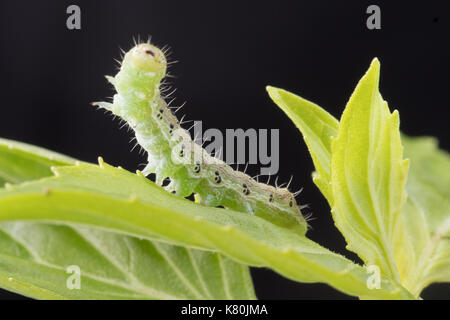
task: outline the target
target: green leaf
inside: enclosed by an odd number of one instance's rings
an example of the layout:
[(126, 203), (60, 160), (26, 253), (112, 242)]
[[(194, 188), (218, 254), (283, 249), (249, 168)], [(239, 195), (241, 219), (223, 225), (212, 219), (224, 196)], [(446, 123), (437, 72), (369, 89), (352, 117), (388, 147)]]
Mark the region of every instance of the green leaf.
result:
[(114, 168), (101, 162), (99, 166), (81, 163), (75, 166), (54, 168), (56, 176), (11, 187), (0, 193), (0, 220), (5, 221), (17, 219), (24, 220), (53, 222), (60, 224), (82, 224), (122, 233), (140, 238), (155, 239), (169, 243), (211, 250), (217, 250), (243, 263), (251, 265), (268, 267), (294, 280), (305, 282), (325, 282), (344, 292), (353, 295), (393, 299), (413, 298), (413, 297), (394, 281), (383, 279), (381, 290), (370, 290), (365, 283), (369, 275), (364, 267), (359, 266), (344, 258), (293, 232), (272, 224), (263, 219), (243, 213), (216, 208), (205, 207), (187, 200), (176, 197), (142, 176), (130, 173), (122, 169)]
[(426, 137), (413, 139), (403, 136), (402, 140), (405, 147), (405, 155), (412, 161), (406, 188), (408, 195), (408, 200), (402, 213), (403, 227), (398, 232), (395, 254), (402, 282), (417, 297), (423, 289), (432, 282), (450, 282), (450, 157), (448, 153), (437, 148), (437, 143), (435, 139)]
[(0, 187), (5, 183), (18, 183), (30, 180), (38, 179), (44, 176), (48, 176), (52, 175), (50, 168), (52, 166), (74, 164), (76, 160), (42, 148), (19, 142), (0, 138)]
[[(69, 224), (65, 226), (31, 221), (21, 222), (14, 221), (0, 223), (0, 287), (28, 296), (43, 299), (255, 299), (248, 267), (234, 262), (220, 254), (145, 240), (96, 228)], [(50, 165), (68, 165), (76, 161), (39, 148), (7, 140), (0, 140), (0, 170), (9, 182), (19, 182), (29, 179), (36, 179), (51, 175)], [(77, 265), (81, 271), (81, 289), (68, 289), (66, 282), (71, 274), (67, 274), (67, 267)]]
[(347, 241), (348, 249), (358, 254), (367, 265), (377, 265), (385, 275), (396, 280), (400, 280), (395, 263), (393, 246), (394, 234), (400, 212), (406, 196), (404, 189), (408, 168), (408, 162), (402, 159), (403, 150), (400, 138), (398, 113), (395, 111), (391, 114), (386, 103), (382, 98), (378, 90), (379, 80), (379, 62), (375, 58), (368, 71), (359, 82), (347, 105), (341, 118), (338, 136), (332, 142), (331, 168), (334, 203), (332, 210), (334, 220)]
[(313, 181), (318, 187), (332, 206), (333, 199), (330, 181), (331, 181), (331, 138), (336, 137), (339, 127), (339, 121), (323, 109), (315, 104), (291, 93), (284, 90), (268, 86), (267, 90), (271, 98), (288, 116), (294, 123), (301, 132), (313, 160), (317, 172), (313, 176)]
[[(433, 282), (450, 282), (450, 243), (449, 239), (450, 219), (450, 158), (447, 152), (438, 149), (436, 140), (432, 138), (410, 138), (402, 135), (402, 142), (405, 148), (405, 157), (410, 159), (411, 166), (406, 183), (408, 198), (402, 209), (401, 218), (395, 229), (394, 236), (394, 250), (395, 262), (402, 284), (417, 297), (423, 288)], [(283, 90), (269, 87), (268, 90), (275, 103), (283, 109), (300, 130), (302, 134), (307, 136), (306, 142), (320, 176), (326, 178), (322, 185), (328, 185), (331, 181), (330, 172), (320, 172), (331, 163), (331, 135), (323, 134), (322, 125), (317, 125), (325, 122), (337, 132), (339, 128), (337, 120), (314, 104)], [(333, 202), (327, 189), (317, 184), (332, 205)], [(318, 108), (324, 112), (317, 112)]]
[[(62, 226), (42, 223), (18, 222), (0, 223), (0, 284), (5, 288), (37, 298), (104, 299), (250, 299), (254, 297), (247, 267), (233, 262), (221, 255), (145, 240), (87, 227)], [(66, 282), (70, 275), (65, 270), (72, 265), (78, 266), (81, 271), (80, 290), (68, 289)], [(42, 289), (36, 293), (30, 292), (26, 286), (17, 287), (17, 283), (32, 285)], [(52, 293), (47, 297), (46, 292)]]

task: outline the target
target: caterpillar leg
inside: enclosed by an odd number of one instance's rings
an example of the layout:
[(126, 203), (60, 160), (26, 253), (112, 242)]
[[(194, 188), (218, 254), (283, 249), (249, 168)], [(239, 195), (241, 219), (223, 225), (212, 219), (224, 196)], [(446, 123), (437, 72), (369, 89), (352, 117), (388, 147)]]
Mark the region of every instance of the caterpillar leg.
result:
[(91, 103), (93, 106), (97, 106), (98, 107), (112, 112), (113, 103), (112, 105), (112, 103), (104, 102), (95, 102)]
[(107, 76), (109, 75), (105, 76), (105, 77), (109, 83), (111, 83), (114, 87), (115, 85), (115, 78), (111, 76)]

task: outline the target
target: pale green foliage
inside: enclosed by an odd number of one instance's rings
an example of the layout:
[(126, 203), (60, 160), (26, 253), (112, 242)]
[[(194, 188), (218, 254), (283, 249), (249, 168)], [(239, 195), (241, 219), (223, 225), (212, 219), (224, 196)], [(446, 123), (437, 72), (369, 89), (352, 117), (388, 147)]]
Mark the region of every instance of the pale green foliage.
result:
[[(77, 226), (61, 226), (43, 223), (18, 222), (0, 223), (0, 284), (6, 288), (37, 298), (104, 299), (250, 299), (254, 297), (247, 267), (233, 262), (219, 254), (213, 254), (203, 251), (150, 241), (94, 228)], [(70, 275), (65, 271), (69, 265), (78, 265), (81, 271), (81, 283), (80, 290), (66, 288), (66, 282)]]
[[(56, 221), (61, 224), (76, 225), (82, 224), (140, 238), (155, 240), (198, 248), (219, 251), (245, 264), (256, 266), (267, 266), (292, 279), (305, 282), (325, 282), (343, 291), (353, 295), (368, 295), (372, 293), (366, 286), (367, 273), (364, 268), (355, 264), (341, 256), (333, 253), (293, 231), (279, 227), (261, 218), (238, 212), (201, 206), (190, 201), (174, 196), (141, 175), (132, 174), (122, 169), (112, 167), (100, 161), (100, 166), (82, 163), (71, 166), (53, 168), (56, 176), (12, 186), (0, 192), (0, 221), (19, 220), (46, 221)], [(394, 282), (385, 281), (381, 292), (374, 292), (375, 296), (391, 298), (409, 298), (408, 294)], [(234, 278), (238, 285), (244, 286), (238, 279)]]
[(337, 135), (339, 127), (339, 121), (337, 120), (320, 107), (313, 103), (290, 93), (284, 90), (271, 87), (267, 87), (268, 92), (273, 101), (287, 114), (301, 132), (312, 157), (316, 170), (313, 177), (314, 181), (331, 204), (332, 202), (332, 192), (330, 183), (331, 179), (331, 138)]
[[(385, 276), (400, 283), (417, 297), (425, 286), (433, 282), (450, 281), (450, 204), (450, 158), (447, 153), (437, 149), (434, 140), (427, 138), (403, 138), (406, 157), (402, 156), (402, 143), (398, 126), (398, 112), (390, 113), (386, 103), (378, 92), (379, 62), (375, 59), (365, 76), (361, 80), (347, 105), (340, 122), (314, 104), (281, 89), (268, 87), (269, 95), (287, 114), (303, 134), (317, 171), (313, 180), (327, 199), (331, 207), (336, 225), (347, 240), (349, 249), (358, 254), (367, 265), (377, 265)], [(410, 158), (411, 168), (408, 178), (408, 161), (402, 158)], [(405, 203), (405, 181), (408, 198)]]
[[(449, 281), (450, 267), (449, 243), (450, 215), (449, 209), (450, 161), (448, 154), (438, 150), (432, 140), (403, 138), (405, 157), (398, 127), (398, 114), (390, 112), (378, 91), (379, 65), (376, 60), (360, 82), (348, 104), (340, 122), (316, 105), (283, 90), (269, 87), (270, 96), (286, 112), (303, 134), (316, 168), (314, 181), (328, 200), (337, 226), (348, 242), (349, 248), (354, 251), (368, 264), (376, 264), (381, 270), (381, 289), (369, 289), (366, 283), (369, 275), (366, 268), (324, 248), (305, 237), (263, 219), (240, 212), (202, 206), (170, 194), (141, 175), (107, 165), (100, 158), (99, 165), (83, 163), (10, 141), (0, 139), (0, 179), (14, 183), (0, 190), (0, 286), (25, 295), (40, 298), (254, 298), (253, 290), (246, 265), (268, 267), (291, 279), (302, 282), (324, 282), (345, 293), (363, 298), (396, 299), (411, 299), (417, 297), (425, 286), (434, 281)], [(80, 291), (65, 289), (65, 266), (76, 263), (85, 271), (84, 288)], [(411, 168), (407, 179), (407, 163), (403, 158), (410, 158)], [(405, 180), (408, 197), (405, 203)]]
[[(72, 224), (57, 225), (57, 219), (47, 222), (31, 218), (24, 221), (0, 222), (0, 286), (7, 289), (32, 297), (42, 299), (255, 299), (248, 267), (234, 262), (220, 254), (151, 241), (102, 229)], [(0, 139), (0, 179), (10, 182), (18, 183), (53, 175), (49, 167), (75, 164), (75, 160), (42, 149), (8, 140)], [(66, 268), (71, 265), (78, 265), (81, 270), (81, 290), (68, 289), (66, 285), (67, 278), (71, 275), (66, 272)], [(49, 192), (48, 185), (40, 191)], [(9, 209), (1, 208), (2, 213)], [(8, 189), (15, 187), (8, 185)]]
[(332, 209), (334, 221), (346, 239), (348, 249), (358, 254), (367, 265), (377, 265), (385, 275), (399, 281), (399, 276), (395, 266), (393, 247), (394, 235), (400, 211), (406, 196), (404, 190), (409, 162), (402, 160), (402, 147), (400, 139), (398, 112), (390, 113), (387, 104), (382, 98), (378, 91), (379, 73), (379, 62), (374, 60), (367, 74), (362, 78), (351, 97), (341, 118), (338, 136), (332, 140), (331, 167), (331, 180), (334, 202)]
[(75, 164), (76, 160), (53, 152), (48, 150), (27, 144), (0, 138), (0, 186), (2, 186), (6, 183), (19, 183), (52, 175), (50, 167), (56, 165), (62, 165)]
[(403, 136), (402, 140), (405, 147), (405, 156), (411, 159), (411, 167), (406, 188), (408, 199), (404, 207), (402, 216), (404, 228), (399, 235), (396, 247), (396, 259), (398, 263), (400, 275), (405, 286), (415, 295), (419, 295), (422, 289), (433, 282), (450, 282), (450, 157), (448, 153), (438, 149), (436, 140), (432, 138), (418, 138), (414, 139)]

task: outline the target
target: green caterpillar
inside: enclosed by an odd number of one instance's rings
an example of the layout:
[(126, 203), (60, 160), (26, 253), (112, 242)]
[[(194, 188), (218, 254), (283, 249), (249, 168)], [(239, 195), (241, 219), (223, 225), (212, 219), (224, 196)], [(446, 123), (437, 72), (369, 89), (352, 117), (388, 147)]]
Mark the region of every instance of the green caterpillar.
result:
[(93, 104), (110, 111), (124, 120), (134, 130), (137, 142), (148, 154), (148, 163), (143, 171), (144, 175), (156, 173), (156, 183), (162, 185), (165, 179), (169, 177), (170, 183), (164, 188), (184, 198), (194, 193), (198, 202), (210, 206), (220, 206), (257, 215), (278, 225), (303, 234), (307, 231), (307, 224), (296, 202), (295, 197), (287, 188), (275, 187), (258, 182), (240, 171), (236, 171), (224, 162), (210, 155), (199, 145), (193, 142), (189, 133), (180, 127), (180, 123), (161, 96), (161, 81), (166, 76), (167, 60), (162, 51), (149, 43), (140, 43), (125, 54), (120, 70), (115, 77), (107, 77), (108, 81), (113, 84), (117, 92), (114, 96), (113, 103), (99, 102)]

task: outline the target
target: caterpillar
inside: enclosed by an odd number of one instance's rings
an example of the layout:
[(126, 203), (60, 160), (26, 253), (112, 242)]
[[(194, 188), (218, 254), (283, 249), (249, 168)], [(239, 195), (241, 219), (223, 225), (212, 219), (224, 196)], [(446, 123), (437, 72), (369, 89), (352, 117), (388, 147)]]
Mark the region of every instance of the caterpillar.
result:
[(165, 188), (178, 196), (186, 197), (194, 193), (197, 201), (203, 205), (228, 208), (258, 216), (282, 227), (291, 229), (302, 234), (306, 233), (307, 224), (295, 199), (295, 194), (290, 193), (287, 187), (283, 188), (260, 183), (243, 172), (237, 171), (221, 160), (208, 154), (203, 148), (192, 140), (188, 131), (182, 128), (180, 122), (162, 97), (162, 79), (166, 76), (167, 62), (164, 52), (148, 42), (136, 44), (132, 49), (125, 53), (119, 71), (114, 77), (106, 76), (117, 92), (113, 98), (113, 103), (95, 101), (92, 105), (108, 110), (125, 121), (134, 131), (137, 142), (148, 154), (148, 163), (142, 172), (146, 176), (152, 173), (156, 175), (155, 182), (162, 186), (165, 179), (169, 178), (170, 182)]

